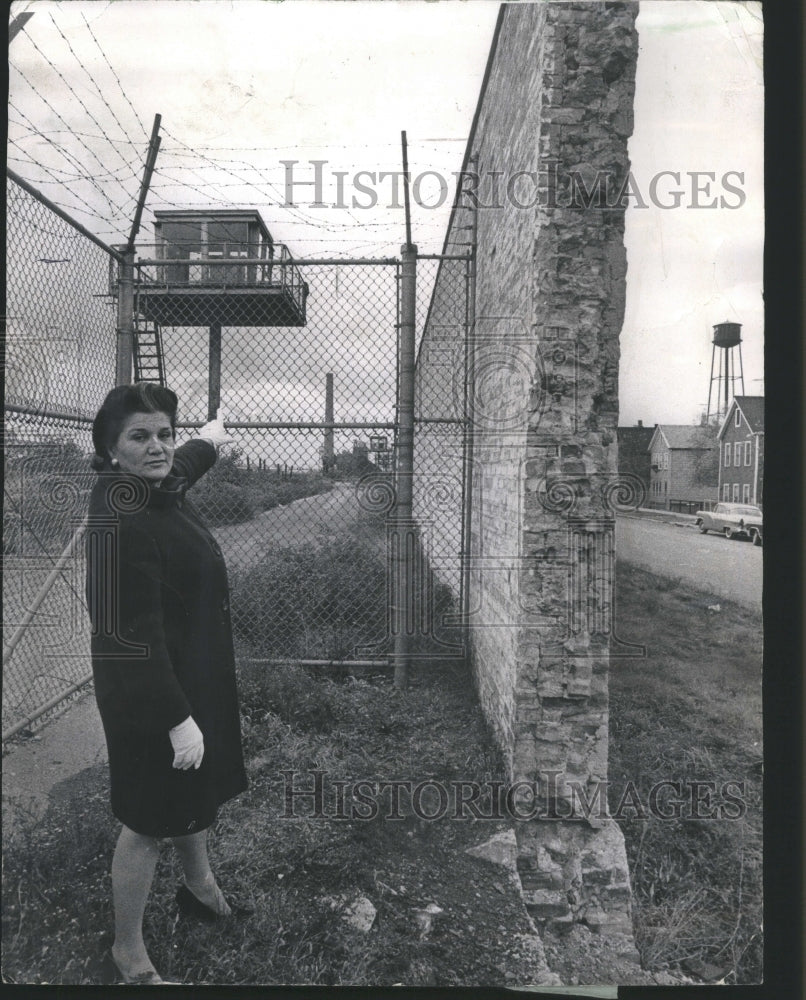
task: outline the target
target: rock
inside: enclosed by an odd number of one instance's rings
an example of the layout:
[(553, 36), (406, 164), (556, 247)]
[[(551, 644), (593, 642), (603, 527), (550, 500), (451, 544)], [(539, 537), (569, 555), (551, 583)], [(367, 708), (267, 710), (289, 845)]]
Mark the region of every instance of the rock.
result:
[(433, 903), (429, 903), (426, 907), (412, 911), (419, 931), (419, 935), (421, 939), (426, 939), (432, 928), (434, 919), (444, 912), (442, 908)]
[(335, 897), (324, 897), (324, 901), (328, 903), (331, 909), (339, 911), (342, 919), (354, 929), (362, 933), (368, 933), (374, 925), (377, 917), (377, 910), (369, 899), (361, 895), (351, 897), (343, 894)]
[(464, 852), (471, 856), (479, 858), (504, 867), (513, 875), (517, 877), (517, 843), (514, 829), (509, 828), (494, 835), (488, 840), (480, 845), (468, 849)]

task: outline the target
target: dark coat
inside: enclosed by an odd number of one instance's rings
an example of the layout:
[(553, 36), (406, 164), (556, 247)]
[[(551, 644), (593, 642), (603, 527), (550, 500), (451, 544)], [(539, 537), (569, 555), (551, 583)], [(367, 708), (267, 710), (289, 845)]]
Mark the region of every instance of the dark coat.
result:
[[(220, 548), (185, 497), (185, 491), (216, 462), (215, 447), (200, 438), (177, 448), (170, 474), (157, 489), (139, 477), (102, 471), (91, 494), (87, 538), (87, 595), (92, 625), (91, 650), (96, 698), (104, 726), (109, 755), (112, 809), (115, 816), (133, 831), (150, 836), (175, 836), (202, 831), (214, 821), (218, 806), (247, 787), (242, 753), (226, 569)], [(168, 731), (192, 714), (204, 737), (205, 753), (199, 770), (175, 770)]]

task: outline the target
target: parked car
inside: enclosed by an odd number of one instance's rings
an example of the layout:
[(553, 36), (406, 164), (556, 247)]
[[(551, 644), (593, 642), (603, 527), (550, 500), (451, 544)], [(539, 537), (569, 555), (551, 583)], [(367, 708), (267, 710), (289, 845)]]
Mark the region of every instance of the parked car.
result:
[(710, 530), (724, 534), (726, 538), (741, 537), (749, 538), (756, 545), (763, 545), (763, 513), (758, 507), (745, 503), (717, 503), (713, 511), (697, 510), (696, 515), (696, 524), (700, 532), (704, 534)]

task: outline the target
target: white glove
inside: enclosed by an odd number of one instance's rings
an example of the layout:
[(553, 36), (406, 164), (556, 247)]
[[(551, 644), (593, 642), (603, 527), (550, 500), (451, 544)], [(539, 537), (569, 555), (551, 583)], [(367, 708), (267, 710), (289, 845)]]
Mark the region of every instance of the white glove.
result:
[(199, 437), (209, 441), (217, 447), (223, 444), (233, 443), (234, 439), (226, 432), (221, 414), (221, 410), (217, 410), (215, 419), (204, 425), (199, 431)]
[(174, 752), (173, 768), (185, 770), (192, 768), (198, 769), (203, 759), (204, 751), (203, 734), (191, 716), (169, 731), (169, 736)]

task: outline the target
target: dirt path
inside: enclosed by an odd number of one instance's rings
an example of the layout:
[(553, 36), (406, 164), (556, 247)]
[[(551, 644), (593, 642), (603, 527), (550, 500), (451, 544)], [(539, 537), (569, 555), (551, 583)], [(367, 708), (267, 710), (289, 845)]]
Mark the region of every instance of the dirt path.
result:
[(213, 533), (220, 542), (229, 570), (243, 570), (255, 565), (270, 549), (315, 541), (318, 536), (339, 533), (349, 526), (358, 522), (362, 514), (352, 483), (337, 483), (330, 492), (304, 498), (262, 513), (246, 523), (216, 528)]

